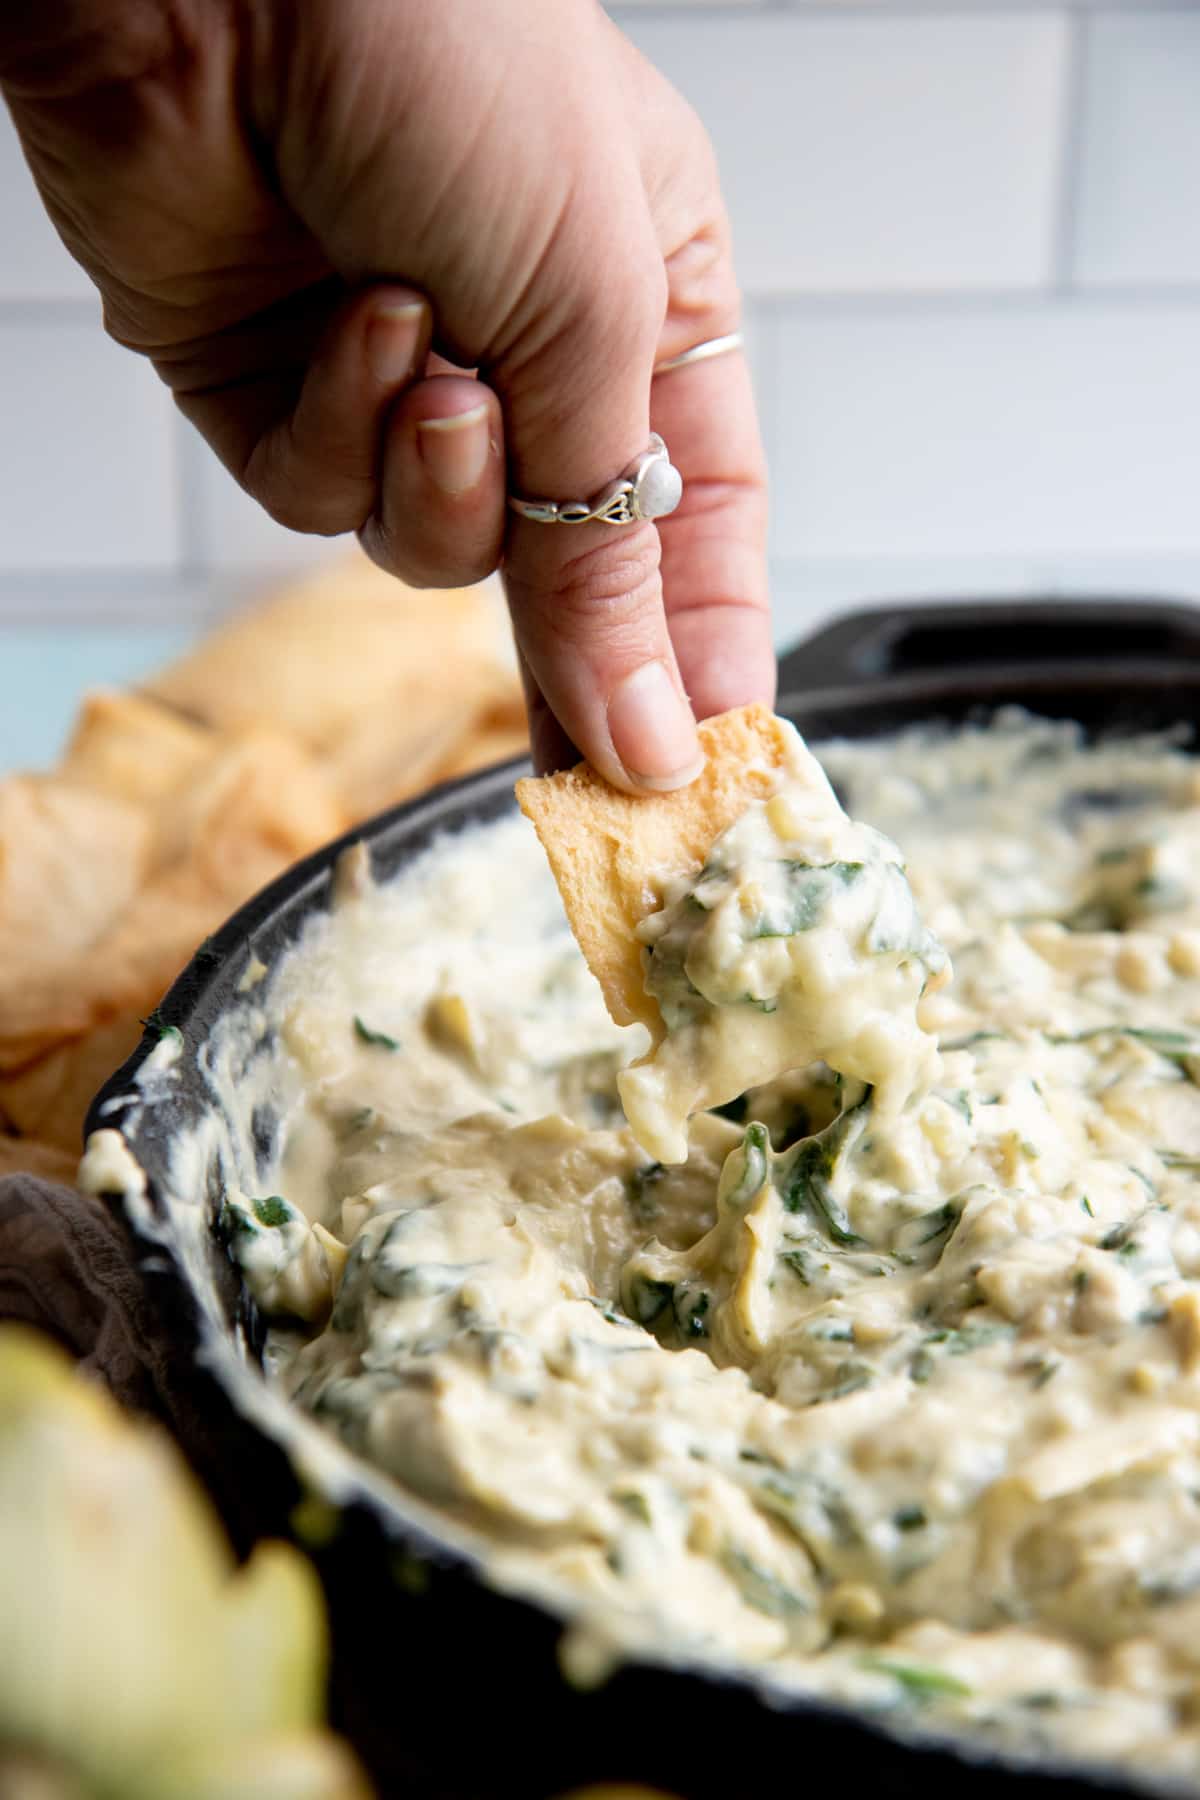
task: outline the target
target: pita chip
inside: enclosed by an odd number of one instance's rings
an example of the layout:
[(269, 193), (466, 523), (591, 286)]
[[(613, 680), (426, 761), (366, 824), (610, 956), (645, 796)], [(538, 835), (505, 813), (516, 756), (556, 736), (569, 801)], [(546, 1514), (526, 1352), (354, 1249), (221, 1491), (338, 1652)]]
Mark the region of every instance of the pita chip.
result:
[(0, 1073), (0, 1127), (16, 1132), (18, 1148), (33, 1139), (78, 1161), (83, 1138), (83, 1126), (88, 1107), (104, 1081), (124, 1062), (140, 1040), (143, 1025), (135, 1015), (108, 1022), (85, 1036), (58, 1044), (21, 1070)]
[(585, 763), (547, 777), (521, 780), (515, 785), (519, 805), (534, 826), (548, 858), (573, 931), (617, 1024), (644, 1023), (658, 1039), (663, 1029), (656, 1003), (644, 991), (641, 947), (634, 933), (641, 920), (661, 906), (667, 883), (701, 868), (711, 845), (751, 803), (772, 793), (788, 753), (790, 731), (765, 707), (756, 703), (704, 721), (698, 727), (706, 765), (690, 786), (665, 794), (629, 795), (610, 786)]
[(69, 1185), (74, 1184), (79, 1158), (77, 1149), (68, 1150), (32, 1139), (15, 1137), (0, 1132), (0, 1177), (13, 1174), (29, 1175)]
[(94, 788), (129, 801), (151, 805), (161, 802), (196, 772), (213, 751), (212, 733), (153, 700), (131, 693), (99, 690), (85, 697), (58, 772), (82, 787)]
[(378, 812), (444, 778), (443, 769), (477, 719), (490, 713), (498, 695), (503, 696), (512, 678), (488, 663), (460, 663), (455, 671), (453, 696), (448, 700), (445, 684), (432, 681), (406, 684), (372, 707), (364, 708), (326, 758), (326, 766), (341, 798), (353, 817), (358, 818)]
[(17, 776), (0, 783), (0, 994), (38, 971), (51, 972), (61, 958), (96, 943), (138, 891), (148, 862), (151, 825), (143, 807), (113, 796), (100, 794), (54, 776)]
[(501, 612), (488, 586), (423, 592), (409, 588), (362, 557), (317, 571), (269, 601), (237, 615), (145, 684), (144, 692), (192, 719), (226, 731), (268, 724), (318, 753), (332, 753), (365, 713), (377, 707), (401, 722), (407, 701), (430, 686), (442, 696), (443, 709), (453, 713), (461, 672), (484, 665), (502, 666)]

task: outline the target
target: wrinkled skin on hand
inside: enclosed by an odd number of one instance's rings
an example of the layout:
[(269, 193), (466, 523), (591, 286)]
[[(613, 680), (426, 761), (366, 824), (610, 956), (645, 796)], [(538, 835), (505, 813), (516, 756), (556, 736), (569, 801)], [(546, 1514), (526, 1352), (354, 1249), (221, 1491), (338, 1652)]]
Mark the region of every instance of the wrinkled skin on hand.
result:
[[(356, 531), (375, 560), (422, 585), (458, 585), (503, 564), (542, 764), (562, 759), (570, 740), (619, 786), (675, 785), (695, 763), (696, 741), (685, 692), (700, 715), (773, 693), (773, 663), (766, 609), (764, 468), (744, 358), (732, 354), (653, 379), (654, 362), (738, 325), (739, 300), (712, 151), (695, 115), (590, 0), (115, 0), (12, 0), (0, 25), (0, 79), (36, 179), (60, 233), (101, 290), (108, 332), (152, 360), (182, 408), (245, 487), (282, 523), (313, 532)], [(661, 526), (549, 528), (505, 516), (504, 491), (566, 499), (590, 497), (642, 450), (652, 427), (664, 434), (686, 481), (683, 506)]]

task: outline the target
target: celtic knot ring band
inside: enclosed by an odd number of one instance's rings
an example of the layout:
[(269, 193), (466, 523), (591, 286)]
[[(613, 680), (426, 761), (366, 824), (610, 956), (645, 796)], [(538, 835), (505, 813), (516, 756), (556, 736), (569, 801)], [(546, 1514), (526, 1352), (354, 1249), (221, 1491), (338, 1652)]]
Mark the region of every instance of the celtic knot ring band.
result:
[(684, 487), (678, 470), (672, 465), (664, 440), (655, 433), (643, 454), (592, 499), (566, 502), (509, 496), (508, 505), (517, 515), (536, 523), (578, 525), (599, 522), (611, 525), (625, 525), (664, 517), (677, 509)]
[(704, 341), (656, 364), (654, 370), (656, 376), (699, 362), (739, 350), (743, 347), (744, 341), (742, 331), (739, 330)]

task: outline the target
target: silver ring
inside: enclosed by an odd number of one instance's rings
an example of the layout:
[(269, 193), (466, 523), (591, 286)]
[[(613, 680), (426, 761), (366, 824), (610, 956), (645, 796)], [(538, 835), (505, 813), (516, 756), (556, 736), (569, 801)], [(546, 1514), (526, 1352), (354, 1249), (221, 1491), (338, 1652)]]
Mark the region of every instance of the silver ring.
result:
[(663, 517), (676, 510), (683, 492), (682, 476), (672, 464), (663, 438), (653, 433), (645, 452), (591, 500), (561, 502), (508, 496), (508, 506), (521, 517), (539, 523), (576, 525), (600, 522), (613, 525), (624, 525)]
[(653, 373), (657, 375), (672, 371), (690, 364), (714, 358), (742, 348), (745, 340), (740, 329), (700, 343), (656, 364)]

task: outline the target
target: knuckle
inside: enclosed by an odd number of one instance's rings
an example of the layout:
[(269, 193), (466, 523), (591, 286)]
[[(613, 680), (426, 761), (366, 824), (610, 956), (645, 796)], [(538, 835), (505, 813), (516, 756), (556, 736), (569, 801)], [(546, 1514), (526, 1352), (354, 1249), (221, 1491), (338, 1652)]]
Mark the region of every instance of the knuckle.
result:
[(242, 484), (275, 522), (291, 530), (316, 535), (335, 535), (357, 528), (370, 501), (370, 493), (364, 497), (360, 485), (314, 479), (297, 457), (283, 454), (269, 438), (259, 443), (244, 470)]
[[(599, 218), (585, 207), (577, 213), (589, 219), (589, 233), (573, 223), (570, 241), (554, 256), (533, 321), (495, 371), (506, 408), (508, 439), (525, 492), (551, 491), (536, 482), (535, 469), (563, 464), (563, 451), (572, 467), (591, 467), (591, 456), (600, 452), (580, 423), (593, 415), (604, 420), (605, 434), (611, 440), (621, 416), (644, 421), (650, 380), (668, 303), (667, 275), (661, 252), (648, 233), (635, 233), (632, 244), (621, 240), (628, 223)], [(644, 441), (644, 422), (633, 433)], [(625, 440), (625, 457), (637, 446)]]
[(428, 585), (419, 578), (418, 572), (409, 567), (406, 559), (400, 554), (392, 535), (378, 516), (374, 513), (356, 532), (357, 541), (372, 563), (388, 574), (417, 587)]
[(752, 465), (740, 477), (698, 476), (690, 478), (686, 490), (686, 511), (683, 505), (669, 523), (673, 537), (716, 540), (723, 536), (732, 536), (758, 546), (765, 544), (768, 520), (768, 495), (765, 467)]
[(459, 541), (451, 547), (419, 543), (399, 535), (378, 515), (372, 515), (357, 533), (359, 543), (371, 560), (383, 569), (413, 587), (427, 589), (447, 589), (470, 585), (483, 580), (496, 569), (499, 558), (498, 546), (483, 542), (473, 545)]
[(669, 318), (680, 326), (686, 339), (693, 342), (701, 336), (716, 336), (736, 328), (742, 312), (741, 298), (731, 258), (727, 232), (719, 221), (702, 228), (671, 254), (666, 266), (670, 290)]
[(385, 572), (416, 585), (421, 585), (407, 568), (392, 534), (377, 513), (373, 513), (359, 528), (356, 534), (360, 546), (374, 564)]
[(345, 508), (318, 492), (302, 493), (285, 485), (266, 489), (255, 496), (273, 521), (292, 531), (314, 535), (337, 535), (350, 527), (355, 521), (346, 516)]
[(565, 338), (575, 356), (580, 338), (592, 354), (604, 357), (609, 364), (652, 359), (668, 304), (668, 277), (661, 254), (614, 268), (605, 279), (588, 283), (577, 314)]
[(386, 572), (393, 572), (390, 558), (387, 553), (386, 545), (382, 539), (377, 519), (373, 515), (362, 524), (356, 534), (356, 541), (372, 563)]
[[(538, 330), (514, 373), (534, 377), (539, 385), (564, 383), (574, 391), (585, 381), (652, 364), (669, 298), (667, 272), (660, 249), (647, 231), (645, 242), (629, 243), (624, 237), (627, 222), (615, 218), (607, 224), (599, 207), (588, 202), (577, 214), (590, 220), (587, 234), (575, 227), (554, 258), (554, 278), (548, 283), (552, 300), (543, 294)], [(597, 243), (619, 247), (619, 254), (597, 255)]]
[(660, 553), (658, 535), (651, 526), (642, 526), (635, 531), (623, 532), (617, 542), (590, 544), (560, 563), (554, 571), (530, 583), (517, 576), (516, 585), (523, 600), (527, 595), (530, 608), (559, 639), (603, 645), (644, 636), (661, 615)]

